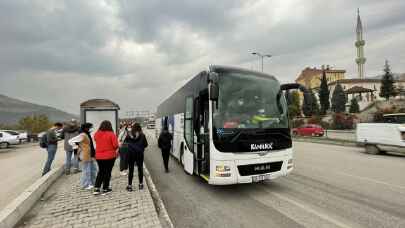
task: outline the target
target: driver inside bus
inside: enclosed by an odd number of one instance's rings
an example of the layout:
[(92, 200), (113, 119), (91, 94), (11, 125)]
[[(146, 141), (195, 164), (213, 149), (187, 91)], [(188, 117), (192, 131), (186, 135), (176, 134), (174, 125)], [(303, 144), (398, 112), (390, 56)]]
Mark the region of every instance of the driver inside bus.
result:
[(257, 120), (255, 123), (255, 116), (259, 114), (264, 116), (264, 101), (258, 93), (257, 95), (257, 91), (252, 90), (244, 91), (243, 96), (238, 97), (238, 99), (234, 99), (229, 102), (227, 110), (225, 117), (224, 128), (246, 128), (257, 127)]

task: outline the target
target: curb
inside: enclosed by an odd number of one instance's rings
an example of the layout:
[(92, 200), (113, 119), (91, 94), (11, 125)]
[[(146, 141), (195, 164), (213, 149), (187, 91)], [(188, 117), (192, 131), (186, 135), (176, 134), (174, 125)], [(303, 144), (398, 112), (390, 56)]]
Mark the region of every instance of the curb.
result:
[(64, 169), (62, 164), (62, 166), (53, 169), (45, 175), (36, 181), (9, 204), (0, 212), (0, 228), (11, 228), (15, 226), (25, 215), (35, 204), (42, 196), (44, 192), (48, 189), (50, 185), (54, 183), (62, 174)]
[(160, 224), (164, 227), (167, 228), (174, 228), (174, 226), (170, 218), (162, 200), (158, 192), (156, 187), (153, 182), (152, 178), (144, 162), (144, 175), (155, 206), (155, 208), (159, 217), (163, 220), (164, 224)]
[(301, 138), (294, 138), (293, 141), (300, 142), (306, 142), (324, 144), (335, 145), (342, 146), (355, 147), (359, 147), (358, 143), (354, 141), (345, 140), (327, 139), (319, 139), (307, 138), (303, 138), (299, 137)]

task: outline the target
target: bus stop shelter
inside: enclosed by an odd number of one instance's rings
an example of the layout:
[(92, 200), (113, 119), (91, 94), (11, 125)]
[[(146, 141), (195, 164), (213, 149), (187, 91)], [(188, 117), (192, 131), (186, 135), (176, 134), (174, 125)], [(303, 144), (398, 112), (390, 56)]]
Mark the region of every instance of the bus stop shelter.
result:
[(94, 132), (98, 129), (102, 121), (107, 120), (111, 122), (114, 132), (118, 134), (119, 122), (119, 116), (118, 114), (120, 109), (119, 105), (107, 99), (91, 99), (81, 103), (80, 108), (80, 119), (82, 124), (88, 122), (93, 124)]

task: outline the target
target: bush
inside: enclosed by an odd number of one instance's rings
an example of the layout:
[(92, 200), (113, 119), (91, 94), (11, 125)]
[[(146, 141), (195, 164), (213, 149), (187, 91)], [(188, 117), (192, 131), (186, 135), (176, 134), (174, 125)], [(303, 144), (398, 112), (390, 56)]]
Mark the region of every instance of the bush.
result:
[(321, 121), (320, 124), (321, 127), (325, 129), (330, 129), (331, 128), (331, 124), (329, 122), (325, 121)]
[(383, 115), (388, 114), (390, 114), (395, 113), (399, 111), (396, 106), (393, 106), (385, 108), (381, 109), (378, 109), (373, 115), (373, 121), (376, 122), (383, 122)]
[(333, 119), (332, 128), (337, 130), (354, 129), (355, 116), (347, 114), (339, 113), (337, 113), (333, 115)]

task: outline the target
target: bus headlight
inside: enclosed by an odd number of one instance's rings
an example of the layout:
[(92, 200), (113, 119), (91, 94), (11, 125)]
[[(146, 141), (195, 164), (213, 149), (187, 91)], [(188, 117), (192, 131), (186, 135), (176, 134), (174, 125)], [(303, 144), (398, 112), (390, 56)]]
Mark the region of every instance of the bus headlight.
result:
[(231, 166), (221, 165), (217, 165), (216, 168), (216, 172), (229, 172), (231, 170), (230, 167)]
[(230, 173), (231, 169), (230, 166), (222, 165), (217, 165), (216, 168), (216, 177), (230, 177), (231, 175), (231, 171)]

